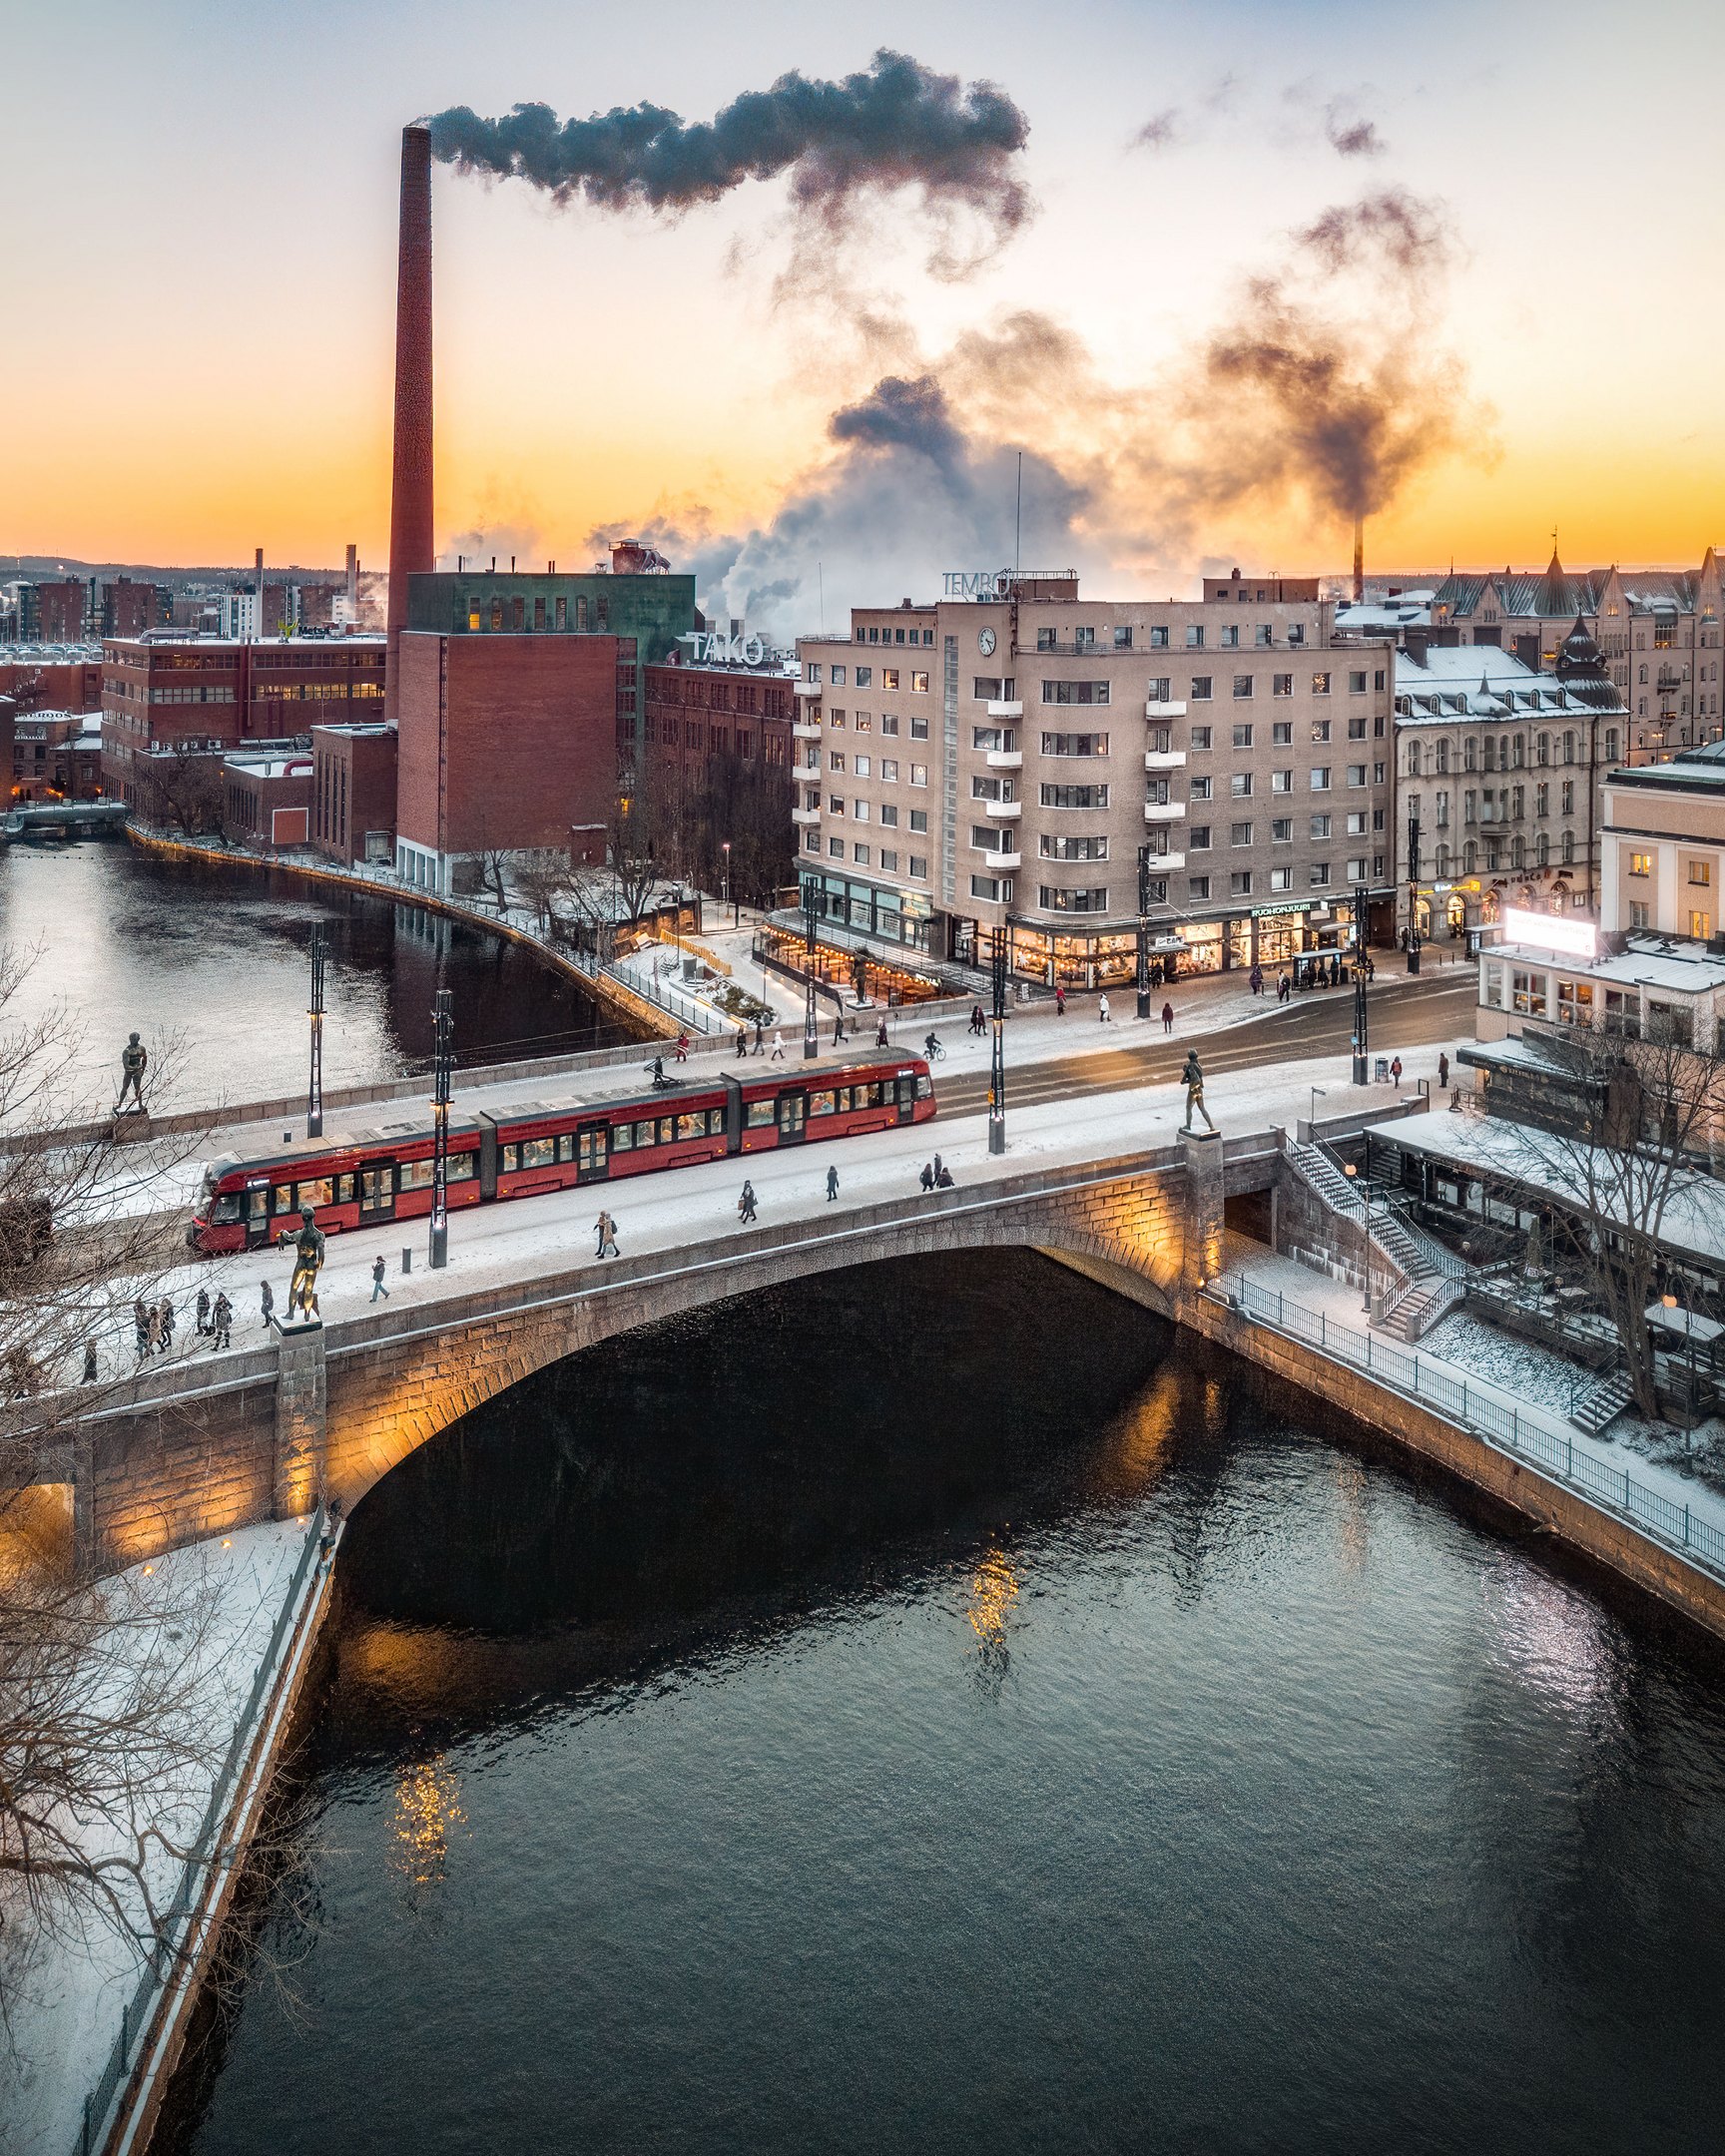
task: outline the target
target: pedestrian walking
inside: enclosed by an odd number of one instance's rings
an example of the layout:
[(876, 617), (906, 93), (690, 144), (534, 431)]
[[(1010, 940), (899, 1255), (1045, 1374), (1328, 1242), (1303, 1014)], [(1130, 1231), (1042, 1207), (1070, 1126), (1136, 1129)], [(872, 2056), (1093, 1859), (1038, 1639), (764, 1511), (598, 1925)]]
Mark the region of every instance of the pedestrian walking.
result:
[(212, 1321), (213, 1347), (217, 1349), (226, 1348), (231, 1345), (232, 1305), (225, 1292), (219, 1292), (214, 1304)]
[(1264, 982), (1264, 977), (1261, 965), (1255, 961), (1249, 975), (1250, 990), (1254, 997), (1262, 993)]
[(1394, 1057), (1391, 1066), (1391, 1077), (1393, 1085), (1400, 1087), (1402, 1081), (1404, 1066), (1399, 1054)]
[(986, 1021), (982, 1006), (979, 1001), (974, 1004), (970, 1022), (970, 1031), (974, 1034), (980, 1036), (986, 1031)]
[(842, 1010), (836, 1017), (835, 1021), (834, 1046), (842, 1044), (846, 1038)]
[(919, 1180), (921, 1188), (924, 1192), (930, 1192), (934, 1187), (934, 1175), (931, 1163), (925, 1163), (921, 1171)]
[(934, 1182), (938, 1186), (944, 1171), (940, 1154), (936, 1152), (933, 1156), (932, 1163)]
[(1446, 1052), (1441, 1052), (1438, 1059), (1438, 1082), (1439, 1090), (1447, 1089), (1449, 1081), (1449, 1066)]
[(159, 1317), (161, 1337), (161, 1351), (165, 1353), (172, 1350), (176, 1315), (173, 1303), (169, 1297), (164, 1296), (159, 1307)]
[(835, 1166), (830, 1165), (827, 1172), (826, 1185), (828, 1202), (835, 1202), (839, 1194), (839, 1175)]
[(87, 1384), (96, 1382), (98, 1374), (97, 1350), (94, 1339), (86, 1341), (81, 1382)]
[(1174, 1019), (1174, 1010), (1171, 1002), (1165, 1001), (1161, 1014), (1163, 1026), (1165, 1035), (1171, 1033), (1173, 1029)]
[(1158, 957), (1151, 960), (1150, 974), (1152, 986), (1162, 986), (1164, 982), (1164, 967), (1162, 958)]
[(675, 1046), (675, 1058), (678, 1063), (685, 1063), (688, 1059), (688, 1055), (690, 1044), (690, 1038), (686, 1031), (682, 1031), (677, 1038)]
[(1057, 1017), (1065, 1017), (1065, 991), (1063, 985), (1056, 984), (1055, 993), (1055, 1005)]
[(1289, 1001), (1291, 993), (1291, 981), (1286, 969), (1279, 976), (1277, 992), (1277, 997), (1279, 1004), (1285, 1004)]
[(776, 1028), (773, 1035), (773, 1048), (770, 1060), (783, 1060), (785, 1056), (784, 1044), (780, 1030)]
[(150, 1313), (142, 1298), (137, 1298), (134, 1305), (134, 1316), (137, 1355), (141, 1361), (151, 1351), (150, 1329)]
[(749, 1037), (747, 1027), (740, 1024), (737, 1034), (737, 1052), (739, 1060), (747, 1058), (749, 1051)]
[(602, 1210), (595, 1224), (596, 1239), (596, 1259), (621, 1256), (616, 1239), (616, 1223), (606, 1208)]
[(161, 1314), (160, 1305), (150, 1307), (148, 1314), (147, 1329), (147, 1352), (153, 1355), (161, 1349)]
[(746, 1179), (740, 1198), (738, 1207), (740, 1222), (744, 1225), (753, 1224), (757, 1218), (756, 1198), (751, 1182)]
[(372, 1292), (370, 1300), (373, 1305), (379, 1299), (388, 1300), (388, 1292), (385, 1282), (385, 1260), (380, 1253), (375, 1259), (371, 1271)]
[(267, 1279), (261, 1282), (261, 1304), (262, 1324), (266, 1329), (271, 1325), (275, 1308), (273, 1292)]
[(203, 1337), (208, 1334), (211, 1308), (211, 1300), (207, 1290), (201, 1287), (196, 1300), (195, 1311), (195, 1324), (197, 1336)]
[(880, 1047), (888, 1046), (887, 1020), (883, 1012), (878, 1021), (875, 1044)]
[(1098, 1005), (1098, 1022), (1105, 1025), (1110, 1022), (1109, 1000), (1105, 992), (1099, 996)]
[(764, 1039), (764, 1019), (758, 1016), (755, 1021), (755, 1047), (754, 1052), (757, 1057), (763, 1056), (765, 1052)]

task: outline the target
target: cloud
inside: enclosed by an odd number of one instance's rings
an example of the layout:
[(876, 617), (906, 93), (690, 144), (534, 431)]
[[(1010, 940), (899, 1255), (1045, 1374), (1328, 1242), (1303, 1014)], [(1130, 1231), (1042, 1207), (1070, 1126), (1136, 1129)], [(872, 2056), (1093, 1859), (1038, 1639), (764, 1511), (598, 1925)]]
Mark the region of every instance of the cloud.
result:
[(1324, 127), (1327, 140), (1338, 155), (1345, 158), (1378, 157), (1386, 153), (1389, 146), (1380, 135), (1374, 121), (1353, 113), (1346, 99), (1331, 99), (1325, 110)]
[(1157, 151), (1172, 146), (1183, 134), (1180, 107), (1168, 107), (1152, 116), (1131, 138), (1129, 148)]

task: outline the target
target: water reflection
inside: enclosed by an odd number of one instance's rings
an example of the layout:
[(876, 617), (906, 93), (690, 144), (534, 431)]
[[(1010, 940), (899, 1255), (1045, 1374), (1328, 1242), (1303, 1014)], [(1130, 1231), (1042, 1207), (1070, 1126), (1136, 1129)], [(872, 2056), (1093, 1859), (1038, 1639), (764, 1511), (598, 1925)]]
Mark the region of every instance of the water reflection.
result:
[(324, 1055), (326, 1086), (423, 1068), (431, 1047), (430, 1012), (438, 984), (454, 990), (458, 1049), (463, 1059), (555, 1052), (614, 1037), (583, 990), (522, 948), (420, 908), (343, 892), (281, 872), (164, 859), (121, 842), (89, 842), (52, 849), (0, 845), (0, 920), (6, 941), (39, 954), (12, 1015), (29, 1018), (61, 1001), (81, 1022), (85, 1033), (74, 1076), (111, 1100), (119, 1045), (135, 1026), (153, 1049), (175, 1035), (187, 1043), (167, 1106), (293, 1093), (304, 1084), (309, 940), (314, 925), (330, 937)]

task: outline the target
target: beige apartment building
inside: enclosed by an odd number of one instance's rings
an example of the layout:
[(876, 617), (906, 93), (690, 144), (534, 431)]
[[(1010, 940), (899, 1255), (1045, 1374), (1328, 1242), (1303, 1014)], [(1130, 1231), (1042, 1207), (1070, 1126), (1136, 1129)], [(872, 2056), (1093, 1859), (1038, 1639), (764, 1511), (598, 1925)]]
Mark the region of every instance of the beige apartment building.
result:
[(1043, 983), (1095, 988), (1127, 983), (1135, 972), (1141, 853), (1152, 948), (1178, 971), (1281, 965), (1350, 943), (1359, 889), (1367, 891), (1368, 932), (1383, 942), (1394, 934), (1392, 676), (1389, 649), (1334, 641), (1332, 603), (1273, 579), (1212, 579), (1204, 601), (1089, 601), (1069, 573), (948, 578), (949, 598), (853, 612), (850, 636), (800, 640), (796, 733), (800, 864), (822, 914), (877, 947), (977, 964), (1004, 929), (1014, 976)]
[[(1599, 917), (1600, 776), (1625, 755), (1629, 718), (1591, 636), (1577, 619), (1548, 670), (1537, 670), (1491, 646), (1412, 646), (1396, 654), (1397, 860), (1404, 926), (1412, 902), (1421, 938), (1441, 943), (1465, 939), (1497, 923), (1504, 906)], [(1420, 876), (1414, 879), (1412, 849), (1417, 825)]]

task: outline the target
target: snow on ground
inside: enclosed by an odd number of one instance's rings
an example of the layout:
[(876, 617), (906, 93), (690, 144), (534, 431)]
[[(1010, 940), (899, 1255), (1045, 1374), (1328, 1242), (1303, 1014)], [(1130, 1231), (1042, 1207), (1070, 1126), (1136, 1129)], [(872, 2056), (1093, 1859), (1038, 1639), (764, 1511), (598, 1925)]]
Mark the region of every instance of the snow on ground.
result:
[[(1378, 1329), (1369, 1328), (1360, 1290), (1316, 1274), (1293, 1260), (1264, 1255), (1238, 1268), (1254, 1283), (1361, 1335), (1369, 1332), (1398, 1352), (1411, 1352), (1442, 1375), (1516, 1413), (1521, 1422), (1569, 1444), (1617, 1476), (1628, 1470), (1637, 1482), (1725, 1534), (1725, 1499), (1666, 1459), (1642, 1456), (1626, 1462), (1623, 1449), (1608, 1438), (1589, 1438), (1568, 1421), (1565, 1409), (1570, 1364), (1535, 1344), (1516, 1341), (1466, 1319), (1448, 1318), (1411, 1349)], [(1580, 1380), (1593, 1381), (1588, 1372), (1574, 1372)]]
[[(144, 1795), (138, 1820), (187, 1845), (195, 1837), (302, 1548), (305, 1522), (272, 1522), (172, 1553), (103, 1584), (122, 1621), (112, 1636), (123, 1658), (163, 1651), (158, 1612), (172, 1647), (188, 1659), (178, 1735), (193, 1752), (194, 1762)], [(71, 1914), (58, 1934), (34, 1934), (28, 1919), (0, 1903), (0, 1980), (7, 2002), (0, 2028), (0, 2152), (71, 2156), (78, 2144), (84, 2097), (103, 2069), (142, 1971), (142, 1958), (133, 1940), (95, 1913)], [(151, 1890), (165, 1900), (178, 1874), (179, 1861), (157, 1850), (151, 1864)], [(94, 1856), (119, 1845), (94, 1834), (84, 1846)]]

